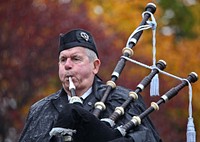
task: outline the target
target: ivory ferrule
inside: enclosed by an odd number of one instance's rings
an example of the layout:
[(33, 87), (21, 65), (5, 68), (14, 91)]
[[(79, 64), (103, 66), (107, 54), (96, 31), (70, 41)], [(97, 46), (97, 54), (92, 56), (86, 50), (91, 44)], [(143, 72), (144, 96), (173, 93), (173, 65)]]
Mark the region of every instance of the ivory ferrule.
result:
[(119, 114), (120, 115), (124, 115), (124, 108), (120, 107), (116, 107), (115, 110), (115, 112)]
[(116, 86), (115, 82), (110, 80), (109, 82), (108, 80), (106, 84), (112, 87), (112, 88), (116, 88)]
[(97, 108), (101, 110), (105, 110), (106, 108), (105, 104), (102, 102), (96, 102), (95, 104), (95, 108)]
[(133, 116), (131, 120), (135, 125), (140, 125), (141, 123), (141, 118), (138, 116)]
[(161, 97), (166, 103), (168, 101), (168, 97), (165, 95), (161, 96)]
[(144, 85), (140, 84), (139, 84), (136, 86), (142, 90), (144, 89)]
[(135, 38), (131, 38), (130, 41), (131, 42), (135, 44), (137, 43), (137, 39)]
[(153, 102), (151, 102), (151, 107), (155, 108), (153, 109), (157, 111), (159, 110), (159, 107), (157, 103)]
[(134, 100), (138, 99), (138, 96), (136, 92), (131, 91), (130, 93), (129, 91), (129, 96), (133, 98)]
[(116, 76), (115, 77), (119, 78), (119, 73), (115, 71), (112, 73), (112, 76)]
[(129, 57), (133, 56), (134, 52), (131, 48), (127, 47), (124, 47), (122, 50), (122, 52), (123, 54), (128, 53)]

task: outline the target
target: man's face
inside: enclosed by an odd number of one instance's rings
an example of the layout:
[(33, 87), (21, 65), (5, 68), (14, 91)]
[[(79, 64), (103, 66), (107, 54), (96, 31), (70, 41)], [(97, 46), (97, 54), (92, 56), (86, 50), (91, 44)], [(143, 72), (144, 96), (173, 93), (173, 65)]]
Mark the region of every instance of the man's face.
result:
[(87, 91), (91, 86), (92, 85), (95, 74), (97, 73), (99, 69), (100, 63), (99, 59), (97, 59), (94, 61), (89, 61), (89, 59), (86, 53), (85, 48), (81, 47), (74, 47), (69, 49), (61, 51), (59, 57), (59, 77), (65, 90), (69, 90), (69, 76), (72, 77), (72, 80), (75, 85), (77, 90), (83, 90)]

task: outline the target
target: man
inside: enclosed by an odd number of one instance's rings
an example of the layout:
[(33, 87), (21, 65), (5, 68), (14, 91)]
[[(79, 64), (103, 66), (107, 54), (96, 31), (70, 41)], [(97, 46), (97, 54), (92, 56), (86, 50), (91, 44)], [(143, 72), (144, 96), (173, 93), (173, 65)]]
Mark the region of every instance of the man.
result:
[[(37, 102), (31, 106), (24, 129), (19, 140), (21, 142), (48, 142), (51, 138), (49, 133), (61, 118), (72, 115), (72, 112), (66, 112), (70, 106), (68, 104), (71, 97), (71, 93), (69, 89), (69, 77), (71, 77), (74, 84), (76, 88), (76, 95), (83, 99), (83, 108), (84, 114), (92, 115), (92, 111), (94, 110), (94, 104), (100, 100), (106, 88), (106, 87), (98, 77), (97, 75), (101, 63), (98, 57), (98, 54), (94, 39), (90, 33), (84, 30), (80, 29), (76, 29), (69, 32), (65, 34), (60, 35), (59, 56), (59, 77), (61, 81), (62, 85), (62, 89), (55, 93)], [(131, 142), (154, 142), (161, 141), (151, 122), (149, 118), (145, 118), (142, 124), (129, 132), (125, 137), (119, 137), (111, 139), (110, 141)], [(102, 112), (99, 119), (104, 118), (108, 118), (117, 106), (120, 106), (127, 98), (127, 94), (131, 91), (118, 85), (110, 94), (106, 102), (107, 107), (106, 110)], [(130, 120), (132, 116), (137, 115), (144, 111), (145, 107), (141, 97), (139, 94), (139, 99), (137, 100), (128, 107), (124, 116), (117, 121), (117, 126), (123, 125)], [(83, 130), (87, 131), (86, 136), (92, 134), (93, 130), (98, 129), (98, 126), (92, 130), (88, 130), (85, 127)], [(66, 119), (61, 123), (65, 122), (71, 124), (74, 120)], [(95, 138), (95, 133), (93, 133), (93, 134)], [(80, 124), (82, 123), (76, 122)]]

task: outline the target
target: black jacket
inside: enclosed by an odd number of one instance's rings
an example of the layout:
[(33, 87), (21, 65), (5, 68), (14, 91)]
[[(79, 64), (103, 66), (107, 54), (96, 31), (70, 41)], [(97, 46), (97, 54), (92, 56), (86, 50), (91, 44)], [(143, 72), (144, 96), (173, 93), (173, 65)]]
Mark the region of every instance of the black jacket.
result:
[[(68, 102), (68, 98), (66, 93), (63, 88), (57, 92), (49, 96), (48, 96), (32, 105), (29, 112), (24, 129), (18, 142), (50, 142), (50, 137), (49, 133), (55, 124), (59, 114), (63, 108)], [(136, 142), (157, 142), (161, 141), (158, 134), (148, 117), (142, 120), (142, 125), (139, 126), (130, 131), (127, 136), (130, 140), (131, 139)], [(121, 105), (127, 98), (130, 90), (119, 86), (117, 86), (116, 89), (112, 90), (106, 102), (106, 110), (101, 113), (100, 118), (108, 118), (115, 108)], [(99, 101), (106, 89), (106, 85), (103, 84), (99, 79), (95, 78), (93, 85), (93, 89), (92, 93), (86, 99), (83, 104), (84, 108), (90, 112), (93, 112), (95, 102)], [(143, 100), (139, 94), (139, 99), (130, 104), (126, 111), (125, 115), (117, 121), (117, 126), (124, 124), (129, 121), (132, 117), (141, 113), (145, 110), (145, 106)]]

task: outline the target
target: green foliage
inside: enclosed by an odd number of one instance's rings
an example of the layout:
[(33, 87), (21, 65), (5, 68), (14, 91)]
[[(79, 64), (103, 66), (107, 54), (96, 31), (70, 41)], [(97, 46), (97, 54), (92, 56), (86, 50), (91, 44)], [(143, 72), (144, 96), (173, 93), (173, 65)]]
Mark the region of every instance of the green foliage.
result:
[(191, 38), (195, 36), (195, 32), (193, 31), (193, 27), (195, 23), (195, 18), (193, 15), (191, 8), (191, 6), (186, 5), (186, 3), (181, 2), (178, 0), (160, 0), (159, 3), (163, 11), (163, 17), (165, 22), (164, 23), (165, 26), (169, 26), (175, 30), (175, 34), (177, 37), (178, 38), (184, 37)]

